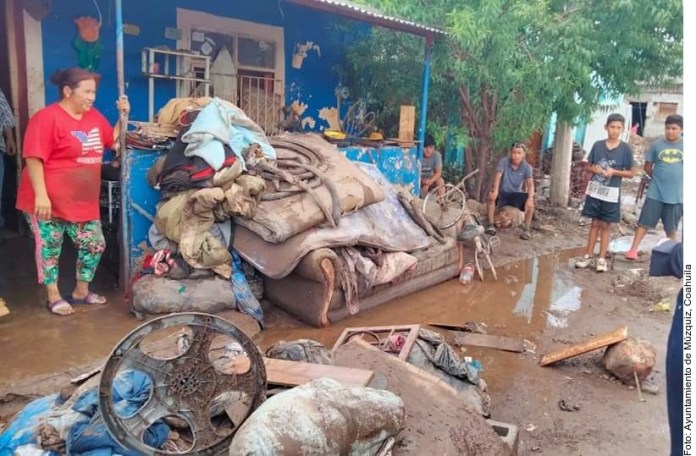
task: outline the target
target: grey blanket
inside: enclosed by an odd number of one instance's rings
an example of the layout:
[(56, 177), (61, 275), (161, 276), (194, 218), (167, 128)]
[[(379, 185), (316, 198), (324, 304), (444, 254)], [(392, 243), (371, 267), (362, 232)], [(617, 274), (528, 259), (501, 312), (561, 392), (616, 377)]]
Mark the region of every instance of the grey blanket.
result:
[(290, 274), (305, 255), (314, 250), (326, 247), (340, 247), (361, 245), (380, 249), (386, 251), (400, 251), (409, 252), (426, 248), (430, 245), (430, 239), (422, 229), (416, 225), (404, 209), (399, 201), (395, 190), (375, 165), (358, 163), (357, 166), (383, 189), (386, 197), (382, 202), (370, 205), (342, 218), (337, 228), (323, 227), (315, 227), (294, 236), (279, 244), (267, 242), (255, 233), (241, 226), (237, 227), (234, 239), (234, 247), (245, 260), (266, 276), (275, 279), (281, 279)]

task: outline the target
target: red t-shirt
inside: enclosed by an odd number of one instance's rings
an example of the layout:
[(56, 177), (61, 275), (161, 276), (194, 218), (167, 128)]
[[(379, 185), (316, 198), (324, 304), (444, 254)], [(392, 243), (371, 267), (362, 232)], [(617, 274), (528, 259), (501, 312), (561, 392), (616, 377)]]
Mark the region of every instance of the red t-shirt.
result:
[[(99, 203), (102, 159), (104, 151), (113, 146), (113, 129), (105, 117), (94, 108), (84, 113), (82, 119), (78, 120), (69, 115), (59, 104), (55, 103), (39, 111), (30, 119), (26, 131), (23, 146), (23, 157), (41, 159), (44, 165), (45, 184), (52, 208), (52, 218), (57, 218), (72, 222), (85, 222), (100, 219)], [(17, 200), (17, 209), (34, 214), (35, 195), (26, 167), (21, 176)]]

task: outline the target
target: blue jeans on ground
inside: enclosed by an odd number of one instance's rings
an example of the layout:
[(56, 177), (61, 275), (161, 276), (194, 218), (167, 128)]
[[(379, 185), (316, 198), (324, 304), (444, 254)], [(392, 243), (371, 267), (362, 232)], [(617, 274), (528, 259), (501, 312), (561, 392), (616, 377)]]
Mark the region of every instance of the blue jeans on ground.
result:
[(675, 456), (683, 454), (683, 375), (683, 289), (679, 294), (670, 332), (668, 338), (666, 362), (667, 405), (670, 430), (671, 446), (671, 456)]

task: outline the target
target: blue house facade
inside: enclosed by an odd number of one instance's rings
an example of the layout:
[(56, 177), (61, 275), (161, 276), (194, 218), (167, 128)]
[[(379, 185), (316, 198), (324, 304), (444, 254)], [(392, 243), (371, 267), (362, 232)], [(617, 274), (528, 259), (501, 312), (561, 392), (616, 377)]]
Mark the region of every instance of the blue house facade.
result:
[[(124, 25), (123, 47), (126, 90), (132, 105), (131, 120), (150, 121), (150, 108), (157, 112), (170, 98), (203, 93), (201, 87), (164, 78), (164, 63), (161, 57), (154, 67), (143, 68), (143, 49), (190, 51), (210, 58), (211, 72), (211, 92), (225, 93), (243, 109), (257, 101), (266, 105), (257, 112), (246, 113), (262, 126), (278, 119), (277, 109), (283, 106), (291, 107), (300, 116), (302, 129), (318, 131), (337, 127), (337, 91), (341, 82), (335, 68), (342, 63), (347, 45), (359, 34), (367, 32), (374, 23), (430, 38), (435, 33), (434, 29), (386, 17), (344, 1), (320, 0), (246, 0), (234, 2), (227, 0), (180, 0), (172, 1), (150, 0), (124, 0), (122, 12)], [(101, 22), (99, 33), (101, 49), (97, 72), (102, 76), (96, 107), (110, 119), (117, 117), (114, 102), (117, 97), (116, 52), (116, 28), (112, 0), (54, 0), (48, 12), (40, 22), (43, 53), (40, 66), (45, 104), (54, 101), (57, 95), (49, 80), (54, 70), (78, 65), (79, 54), (74, 45), (78, 32), (75, 20), (81, 17), (92, 17)], [(202, 77), (203, 66), (180, 59), (179, 68), (171, 57), (169, 75), (190, 76), (197, 72)], [(234, 76), (232, 92), (228, 80), (224, 91), (215, 85), (224, 76)], [(153, 96), (149, 92), (148, 72), (158, 73)], [(151, 95), (154, 99), (149, 110), (148, 100)], [(36, 36), (27, 36), (26, 40), (35, 40)]]
[[(342, 63), (348, 46), (357, 35), (369, 33), (371, 26), (383, 27), (424, 37), (425, 52), (419, 138), (424, 138), (431, 51), (436, 29), (385, 15), (343, 0), (166, 0), (53, 0), (44, 8), (31, 11), (22, 6), (26, 52), (26, 84), (29, 103), (28, 115), (57, 99), (57, 91), (50, 83), (50, 77), (58, 69), (87, 65), (101, 76), (95, 107), (113, 122), (117, 117), (115, 102), (119, 94), (118, 57), (122, 54), (124, 91), (131, 101), (131, 121), (154, 121), (156, 113), (171, 99), (177, 97), (219, 96), (238, 105), (269, 134), (277, 133), (279, 123), (289, 110), (299, 119), (299, 129), (307, 131), (337, 130), (341, 128), (340, 119), (354, 99), (342, 97), (340, 75), (334, 69)], [(145, 173), (157, 156), (151, 151), (132, 150), (123, 164), (121, 180), (121, 232), (127, 233), (122, 246), (122, 267), (131, 268), (149, 228), (148, 212), (152, 213), (159, 198), (146, 184)], [(351, 145), (340, 150), (350, 159), (375, 163), (392, 183), (415, 194), (419, 193), (419, 149), (415, 147), (366, 147)], [(92, 36), (78, 31), (78, 24), (92, 26)], [(12, 0), (15, 9), (22, 3)], [(404, 71), (422, 71), (417, 68), (408, 68)], [(100, 39), (94, 43), (95, 31)]]
[[(147, 48), (194, 51), (210, 57), (214, 65), (215, 56), (223, 47), (229, 52), (235, 67), (229, 67), (238, 80), (245, 75), (262, 79), (261, 89), (267, 80), (279, 81), (274, 91), (282, 95), (282, 105), (290, 105), (294, 102), (302, 107), (302, 116), (306, 128), (320, 130), (330, 125), (320, 115), (321, 110), (336, 108), (334, 89), (339, 81), (331, 69), (340, 62), (345, 32), (341, 32), (340, 21), (328, 13), (313, 10), (290, 3), (267, 0), (232, 2), (225, 0), (181, 0), (164, 2), (160, 0), (126, 0), (123, 5), (124, 37), (124, 60), (126, 91), (132, 103), (132, 120), (148, 121), (148, 79), (142, 72), (142, 50)], [(114, 101), (117, 97), (115, 21), (109, 8), (114, 2), (97, 0), (98, 10), (92, 0), (59, 0), (53, 2), (52, 12), (41, 22), (43, 37), (43, 63), (47, 103), (55, 98), (55, 91), (50, 87), (49, 78), (56, 69), (78, 65), (78, 55), (72, 44), (77, 34), (75, 19), (82, 16), (101, 17), (100, 40), (103, 46), (98, 71), (102, 77), (96, 106), (109, 118), (116, 118)], [(175, 80), (157, 80), (154, 104), (155, 112), (177, 94)], [(295, 55), (309, 43), (310, 48), (299, 61)]]

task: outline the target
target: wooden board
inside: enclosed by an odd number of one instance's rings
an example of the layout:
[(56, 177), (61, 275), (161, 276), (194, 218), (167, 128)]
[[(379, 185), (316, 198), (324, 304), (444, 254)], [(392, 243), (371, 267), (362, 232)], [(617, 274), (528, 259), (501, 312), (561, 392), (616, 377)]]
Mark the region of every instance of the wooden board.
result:
[(398, 135), (398, 139), (402, 141), (413, 141), (414, 137), (415, 129), (415, 106), (406, 105), (402, 105), (400, 108), (399, 131)]
[[(481, 329), (486, 329), (487, 325), (474, 322), (468, 322), (464, 325), (457, 325), (446, 323), (428, 323), (428, 325), (433, 327), (445, 329), (452, 331), (471, 333), (478, 334), (483, 334), (486, 332), (481, 332)], [(479, 329), (477, 330), (473, 330), (471, 329)]]
[(618, 343), (628, 338), (628, 327), (622, 327), (606, 334), (600, 335), (580, 344), (576, 344), (543, 356), (540, 360), (540, 366), (546, 366), (559, 361), (563, 360)]
[(287, 386), (298, 386), (319, 378), (330, 378), (335, 380), (345, 386), (367, 386), (372, 379), (374, 375), (373, 371), (335, 366), (306, 363), (268, 358), (264, 358), (267, 380), (268, 384)]
[(489, 348), (518, 353), (524, 352), (524, 345), (521, 341), (503, 336), (469, 333), (463, 333), (461, 334), (457, 334), (454, 339), (456, 345), (461, 346), (472, 346)]
[[(420, 329), (420, 325), (396, 325), (392, 326), (359, 327), (351, 328), (346, 328), (339, 337), (333, 348), (334, 351), (349, 340), (354, 335), (358, 333), (372, 333), (383, 339), (394, 333), (407, 333), (404, 345), (398, 355), (398, 358), (405, 361), (408, 357), (417, 338)], [(376, 342), (373, 337), (365, 335), (365, 340), (372, 342)]]

